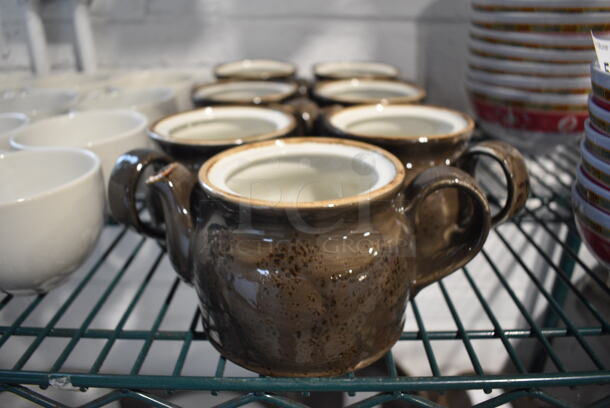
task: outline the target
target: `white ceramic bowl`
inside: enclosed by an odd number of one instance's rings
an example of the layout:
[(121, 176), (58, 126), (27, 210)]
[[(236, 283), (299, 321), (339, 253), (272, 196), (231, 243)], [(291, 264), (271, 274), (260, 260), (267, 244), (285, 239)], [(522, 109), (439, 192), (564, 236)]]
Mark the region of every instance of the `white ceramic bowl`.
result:
[(592, 126), (589, 119), (585, 123), (585, 144), (588, 150), (600, 159), (610, 163), (610, 136), (604, 134), (597, 129)]
[(76, 147), (91, 150), (101, 159), (102, 172), (106, 181), (108, 181), (114, 165), (119, 156), (132, 149), (152, 147), (147, 135), (147, 120), (145, 116), (137, 112), (128, 110), (94, 110), (82, 112), (75, 112), (42, 120), (24, 128), (13, 135), (10, 141), (12, 147), (19, 150), (38, 149), (49, 147)]
[(263, 80), (280, 79), (291, 79), (296, 73), (296, 65), (281, 61), (265, 59), (244, 59), (246, 60), (235, 61), (219, 64), (214, 69), (214, 75), (219, 79)]
[(104, 189), (99, 160), (93, 153), (76, 149), (51, 149), (45, 150), (0, 154), (0, 208), (0, 261), (0, 290), (17, 295), (25, 295), (45, 292), (57, 285), (82, 263), (94, 247), (103, 225)]
[(205, 106), (209, 104), (251, 104), (280, 103), (289, 98), (296, 96), (298, 89), (298, 85), (293, 82), (271, 81), (236, 81), (218, 82), (200, 85), (193, 92), (193, 101), (196, 106)]
[(75, 104), (78, 96), (76, 92), (68, 90), (48, 89), (29, 89), (27, 90), (21, 90), (0, 92), (0, 113), (18, 112), (26, 115), (32, 122), (40, 119), (65, 113)]
[(122, 88), (102, 89), (95, 91), (89, 93), (84, 97), (74, 106), (74, 110), (79, 111), (107, 109), (128, 109), (137, 111), (145, 115), (151, 123), (163, 117), (176, 112), (177, 108), (175, 93), (171, 88), (163, 87), (156, 88), (136, 88), (132, 89)]
[(0, 153), (9, 151), (13, 150), (10, 145), (10, 138), (21, 129), (25, 127), (29, 123), (29, 119), (25, 115), (18, 113), (5, 113), (0, 115)]
[(589, 63), (560, 64), (550, 63), (542, 63), (527, 61), (515, 61), (503, 59), (491, 58), (475, 55), (468, 56), (468, 64), (471, 69), (475, 69), (484, 70), (495, 73), (515, 74), (541, 77), (581, 76), (589, 77)]
[(158, 69), (156, 70), (141, 70), (122, 73), (117, 75), (112, 79), (111, 83), (121, 88), (139, 88), (168, 87), (173, 89), (176, 95), (177, 111), (185, 111), (193, 108), (191, 97), (192, 90), (194, 85), (195, 77), (193, 73), (188, 71), (165, 69)]
[(315, 84), (312, 90), (312, 94), (314, 98), (327, 104), (335, 103), (348, 105), (357, 104), (366, 104), (383, 102), (388, 103), (416, 103), (421, 101), (425, 96), (425, 91), (414, 84), (405, 81), (374, 79), (349, 79), (342, 80), (319, 82)]
[(399, 69), (390, 64), (374, 62), (346, 61), (334, 61), (332, 62), (325, 62), (314, 64), (312, 69), (315, 77), (319, 80), (329, 80), (340, 79), (361, 78), (372, 77), (372, 78), (395, 79), (400, 75)]
[(581, 93), (588, 93), (591, 86), (591, 80), (587, 77), (548, 78), (505, 74), (501, 74), (491, 73), (474, 69), (470, 69), (468, 77), (473, 80), (491, 85), (519, 89), (532, 92)]
[(581, 165), (585, 173), (592, 179), (607, 190), (610, 190), (610, 163), (605, 162), (589, 151), (583, 139), (580, 146), (581, 156), (582, 160)]
[(595, 50), (560, 50), (536, 48), (508, 45), (496, 44), (478, 40), (469, 39), (469, 48), (471, 52), (480, 56), (488, 56), (492, 58), (503, 59), (514, 59), (537, 62), (547, 62), (588, 63), (595, 58)]
[(472, 26), (469, 31), (471, 37), (482, 41), (504, 43), (504, 44), (525, 46), (547, 48), (564, 48), (587, 49), (592, 49), (593, 46), (590, 33), (577, 33), (568, 35), (559, 33), (535, 33), (523, 32), (501, 31), (488, 29)]
[(599, 105), (593, 97), (594, 96), (589, 96), (588, 102), (588, 106), (590, 121), (593, 126), (599, 131), (604, 134), (610, 137), (610, 111)]

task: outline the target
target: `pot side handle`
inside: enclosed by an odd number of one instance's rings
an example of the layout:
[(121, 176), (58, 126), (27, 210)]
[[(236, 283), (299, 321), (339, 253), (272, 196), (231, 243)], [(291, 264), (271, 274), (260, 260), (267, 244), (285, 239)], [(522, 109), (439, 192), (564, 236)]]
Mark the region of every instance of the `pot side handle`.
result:
[(492, 216), (492, 223), (494, 226), (503, 222), (509, 219), (517, 213), (524, 207), (529, 194), (529, 178), (524, 158), (517, 149), (507, 143), (499, 141), (486, 141), (475, 145), (468, 149), (457, 161), (457, 166), (473, 176), (475, 176), (477, 160), (483, 156), (488, 157), (496, 161), (501, 167), (506, 180), (507, 199), (504, 205), (496, 214)]
[(173, 160), (170, 156), (157, 151), (146, 149), (135, 149), (123, 154), (117, 159), (108, 183), (108, 196), (111, 213), (114, 219), (118, 222), (132, 227), (140, 233), (156, 239), (165, 239), (165, 231), (152, 223), (147, 223), (141, 220), (136, 204), (136, 191), (141, 184), (141, 179), (146, 169), (150, 166), (154, 166), (155, 170), (172, 162)]
[[(481, 249), (487, 237), (491, 227), (491, 219), (489, 205), (485, 196), (472, 177), (460, 169), (447, 166), (439, 166), (423, 170), (406, 188), (405, 193), (406, 213), (409, 218), (414, 229), (415, 236), (416, 272), (413, 284), (414, 294), (426, 286), (446, 276), (463, 266), (475, 256)], [(437, 191), (448, 188), (457, 189), (460, 193), (460, 213), (456, 223), (456, 232), (449, 243), (445, 247), (431, 251), (425, 252), (417, 249), (418, 237), (426, 227), (419, 216), (420, 208), (426, 197)]]

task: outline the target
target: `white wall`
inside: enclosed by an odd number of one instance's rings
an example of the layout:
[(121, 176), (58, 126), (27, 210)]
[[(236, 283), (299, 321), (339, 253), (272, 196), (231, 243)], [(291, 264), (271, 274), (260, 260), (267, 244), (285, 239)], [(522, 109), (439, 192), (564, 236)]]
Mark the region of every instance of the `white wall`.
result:
[[(462, 80), (463, 76), (469, 0), (92, 0), (94, 32), (99, 63), (101, 68), (125, 68), (151, 66), (211, 66), (218, 62), (246, 57), (266, 57), (293, 61), (298, 64), (303, 75), (309, 75), (309, 66), (316, 61), (342, 59), (379, 60), (398, 65), (406, 78), (415, 80), (426, 87), (430, 96), (427, 102), (466, 109)], [(20, 0), (0, 0), (1, 37), (0, 42), (0, 71), (29, 70), (29, 62), (19, 7)], [(52, 67), (56, 69), (75, 69), (68, 0), (43, 0)]]

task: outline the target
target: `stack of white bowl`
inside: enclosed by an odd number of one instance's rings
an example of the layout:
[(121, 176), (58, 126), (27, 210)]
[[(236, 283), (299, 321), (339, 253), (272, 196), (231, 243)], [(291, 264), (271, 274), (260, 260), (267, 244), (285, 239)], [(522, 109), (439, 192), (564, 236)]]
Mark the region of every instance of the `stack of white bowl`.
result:
[(546, 153), (556, 145), (576, 140), (581, 137), (587, 116), (587, 99), (590, 88), (589, 66), (595, 55), (590, 32), (610, 32), (610, 2), (606, 0), (472, 0), (472, 12), (470, 32), (467, 87), (473, 109), (483, 130), (491, 136), (502, 139), (529, 153)]
[(610, 267), (610, 74), (601, 70), (596, 62), (590, 66), (593, 92), (588, 101), (590, 117), (585, 123), (585, 138), (581, 144), (581, 162), (577, 170), (576, 182), (572, 192), (572, 200), (577, 227), (584, 242), (597, 259), (606, 267)]

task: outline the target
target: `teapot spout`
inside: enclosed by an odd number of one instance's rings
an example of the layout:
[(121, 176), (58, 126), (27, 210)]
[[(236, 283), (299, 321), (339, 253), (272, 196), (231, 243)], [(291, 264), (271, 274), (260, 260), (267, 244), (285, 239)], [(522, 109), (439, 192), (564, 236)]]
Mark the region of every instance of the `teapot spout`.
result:
[(197, 182), (197, 177), (181, 164), (175, 162), (166, 166), (146, 181), (153, 194), (157, 197), (161, 205), (166, 227), (166, 236), (167, 248), (172, 265), (180, 277), (187, 283), (191, 283), (193, 275), (191, 257), (191, 241), (194, 231), (193, 221), (191, 211), (191, 194)]

